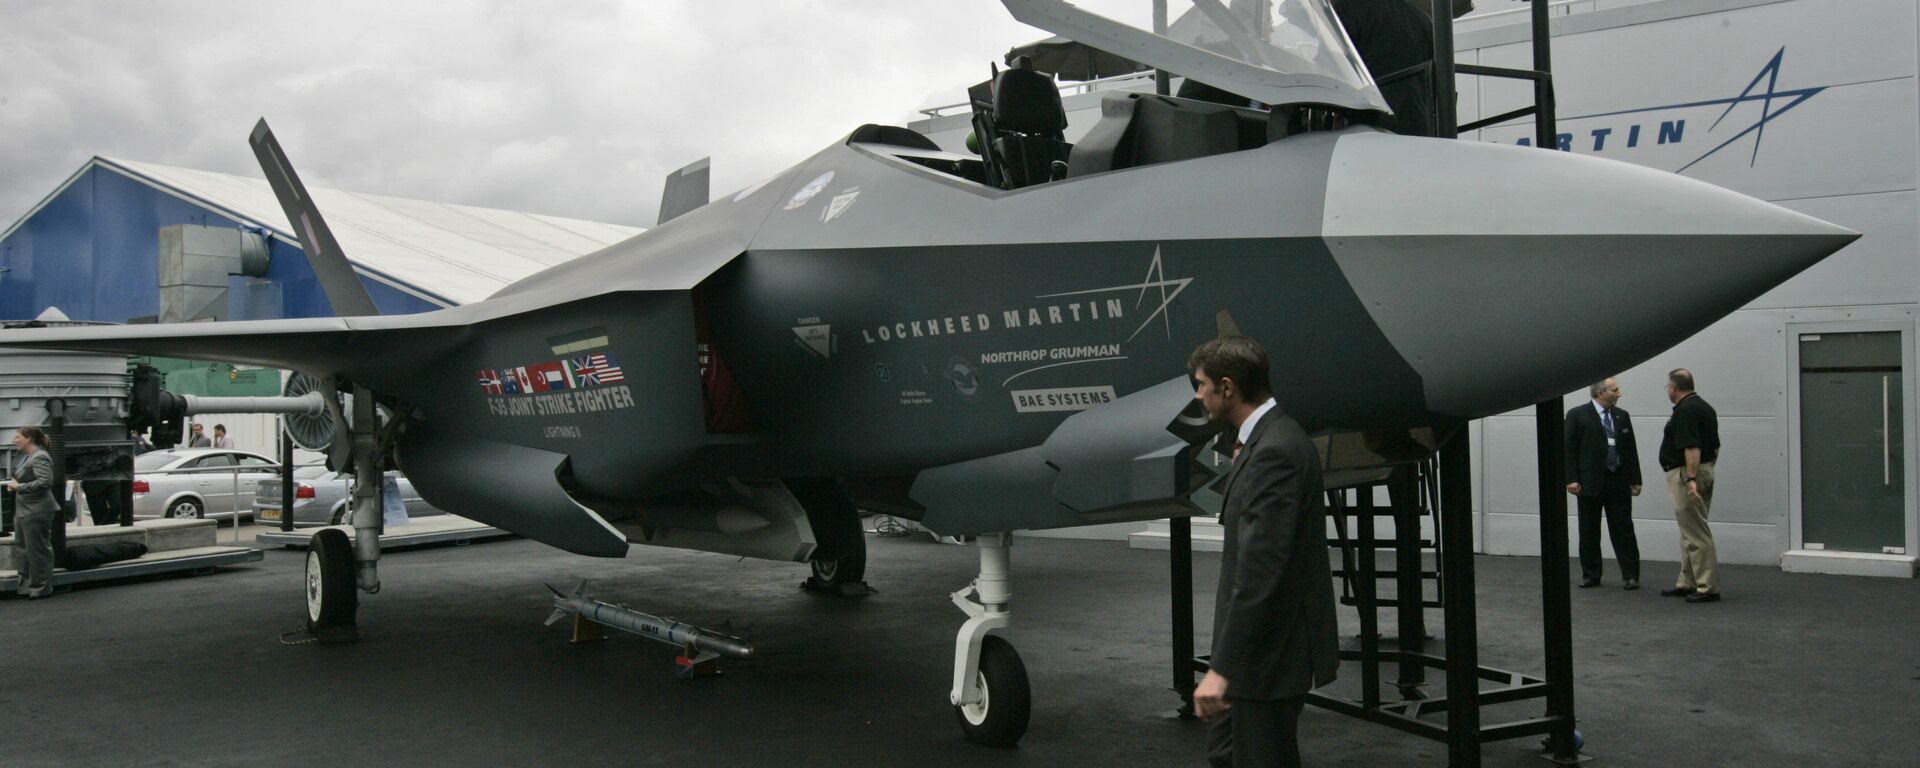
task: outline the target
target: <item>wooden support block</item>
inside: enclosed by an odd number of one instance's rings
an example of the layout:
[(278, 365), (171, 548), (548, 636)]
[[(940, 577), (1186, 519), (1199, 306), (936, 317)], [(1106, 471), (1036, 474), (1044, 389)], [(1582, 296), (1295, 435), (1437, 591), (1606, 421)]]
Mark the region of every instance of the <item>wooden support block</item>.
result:
[(604, 627), (576, 613), (573, 617), (573, 630), (572, 637), (570, 642), (575, 643), (597, 642), (607, 640)]

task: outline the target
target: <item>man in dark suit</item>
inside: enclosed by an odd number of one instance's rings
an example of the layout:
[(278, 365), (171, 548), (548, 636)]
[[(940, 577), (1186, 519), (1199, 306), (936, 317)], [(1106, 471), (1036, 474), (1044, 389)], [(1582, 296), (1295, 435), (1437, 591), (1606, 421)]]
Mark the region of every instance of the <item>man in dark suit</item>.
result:
[(1636, 442), (1628, 413), (1616, 406), (1622, 393), (1616, 381), (1610, 378), (1590, 387), (1591, 402), (1568, 411), (1565, 421), (1565, 464), (1568, 492), (1577, 497), (1579, 529), (1579, 555), (1582, 572), (1581, 588), (1593, 588), (1601, 583), (1602, 563), (1599, 537), (1603, 512), (1626, 591), (1639, 589), (1639, 553), (1632, 521), (1632, 498), (1640, 494), (1643, 484)]
[(1299, 424), (1282, 412), (1271, 398), (1267, 356), (1257, 340), (1230, 334), (1201, 345), (1188, 360), (1197, 395), (1213, 422), (1227, 424), (1231, 431), (1221, 437), (1235, 458), (1222, 484), (1224, 544), (1216, 606), (1210, 670), (1194, 692), (1196, 713), (1210, 720), (1208, 759), (1215, 766), (1299, 766), (1297, 727), (1306, 692), (1334, 681), (1338, 665), (1337, 626), (1325, 534), (1321, 468), (1317, 451)]

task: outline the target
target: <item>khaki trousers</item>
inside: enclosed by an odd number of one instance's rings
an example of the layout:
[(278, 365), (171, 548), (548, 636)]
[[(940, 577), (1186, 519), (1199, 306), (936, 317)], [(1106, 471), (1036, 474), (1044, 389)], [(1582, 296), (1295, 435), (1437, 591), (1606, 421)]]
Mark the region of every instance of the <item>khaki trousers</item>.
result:
[(1695, 501), (1689, 497), (1684, 479), (1685, 467), (1669, 470), (1665, 475), (1682, 541), (1679, 575), (1675, 587), (1703, 592), (1718, 592), (1716, 579), (1717, 557), (1713, 536), (1708, 522), (1714, 487), (1714, 463), (1699, 464), (1696, 480), (1701, 500)]

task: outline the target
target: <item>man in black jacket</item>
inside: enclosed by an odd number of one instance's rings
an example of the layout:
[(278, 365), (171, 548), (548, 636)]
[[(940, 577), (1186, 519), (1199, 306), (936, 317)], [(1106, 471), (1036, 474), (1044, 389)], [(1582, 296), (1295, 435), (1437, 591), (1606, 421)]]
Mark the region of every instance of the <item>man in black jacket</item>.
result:
[(1602, 561), (1599, 537), (1603, 511), (1626, 591), (1639, 589), (1639, 553), (1632, 521), (1632, 498), (1640, 494), (1643, 484), (1636, 440), (1628, 413), (1616, 406), (1622, 393), (1616, 381), (1610, 378), (1590, 387), (1591, 402), (1568, 411), (1565, 421), (1565, 466), (1568, 492), (1576, 496), (1579, 525), (1579, 555), (1582, 572), (1581, 588), (1598, 587), (1602, 577)]
[(1708, 519), (1715, 486), (1715, 470), (1720, 444), (1716, 410), (1696, 393), (1693, 373), (1679, 368), (1669, 372), (1666, 388), (1669, 399), (1674, 405), (1657, 456), (1666, 476), (1682, 541), (1681, 568), (1675, 587), (1661, 591), (1662, 596), (1683, 597), (1690, 603), (1718, 602), (1721, 598), (1717, 578), (1717, 550)]
[(1235, 459), (1222, 483), (1224, 542), (1216, 606), (1210, 670), (1194, 692), (1196, 713), (1210, 720), (1208, 759), (1215, 766), (1298, 766), (1297, 726), (1307, 691), (1334, 681), (1338, 665), (1337, 627), (1326, 541), (1321, 469), (1317, 451), (1299, 424), (1279, 410), (1271, 396), (1266, 353), (1256, 340), (1232, 334), (1203, 344), (1191, 355), (1189, 365), (1199, 399), (1213, 421), (1232, 428), (1221, 439)]

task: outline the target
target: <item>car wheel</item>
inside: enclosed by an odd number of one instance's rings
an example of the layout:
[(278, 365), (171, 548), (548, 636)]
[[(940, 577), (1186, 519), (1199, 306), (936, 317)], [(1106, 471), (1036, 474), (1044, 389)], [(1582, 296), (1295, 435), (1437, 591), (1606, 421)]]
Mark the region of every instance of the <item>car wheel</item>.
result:
[(166, 513), (166, 517), (180, 519), (199, 519), (204, 517), (204, 508), (198, 500), (189, 498), (184, 498), (176, 501), (169, 507)]
[(347, 521), (347, 513), (349, 508), (345, 502), (335, 507), (329, 519), (329, 525), (344, 525)]

